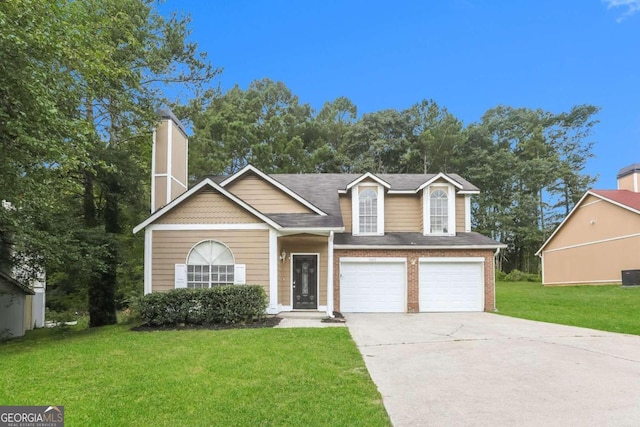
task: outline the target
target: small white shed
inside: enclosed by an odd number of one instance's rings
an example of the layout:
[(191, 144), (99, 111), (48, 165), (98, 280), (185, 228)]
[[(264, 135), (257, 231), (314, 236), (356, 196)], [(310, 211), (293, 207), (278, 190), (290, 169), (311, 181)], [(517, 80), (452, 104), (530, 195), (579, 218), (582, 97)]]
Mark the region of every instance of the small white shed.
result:
[(32, 298), (26, 298), (35, 294), (35, 292), (27, 286), (19, 282), (5, 273), (0, 272), (0, 338), (18, 337), (25, 335), (25, 330), (32, 329), (30, 323), (33, 316)]

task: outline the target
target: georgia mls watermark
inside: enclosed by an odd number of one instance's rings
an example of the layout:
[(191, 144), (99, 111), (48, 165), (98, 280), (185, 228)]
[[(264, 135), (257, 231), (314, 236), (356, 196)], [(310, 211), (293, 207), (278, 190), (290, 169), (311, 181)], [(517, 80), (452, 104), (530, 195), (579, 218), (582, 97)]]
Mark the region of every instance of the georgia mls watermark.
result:
[(0, 406), (0, 427), (64, 427), (64, 406)]

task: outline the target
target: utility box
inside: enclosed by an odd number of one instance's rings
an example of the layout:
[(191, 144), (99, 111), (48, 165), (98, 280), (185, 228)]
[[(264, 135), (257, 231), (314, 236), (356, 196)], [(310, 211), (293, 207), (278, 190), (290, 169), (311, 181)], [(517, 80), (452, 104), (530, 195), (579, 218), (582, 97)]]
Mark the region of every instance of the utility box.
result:
[(622, 270), (621, 275), (622, 273), (622, 286), (640, 286), (640, 268), (635, 270)]

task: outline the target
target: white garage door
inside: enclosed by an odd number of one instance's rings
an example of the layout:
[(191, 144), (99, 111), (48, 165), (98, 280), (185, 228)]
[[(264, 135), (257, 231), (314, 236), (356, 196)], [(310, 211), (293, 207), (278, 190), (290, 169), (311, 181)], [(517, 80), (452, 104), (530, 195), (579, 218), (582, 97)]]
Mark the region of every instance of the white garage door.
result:
[(406, 278), (405, 259), (398, 259), (392, 258), (363, 260), (342, 258), (340, 266), (340, 309), (344, 312), (405, 312)]
[(484, 289), (483, 258), (466, 258), (451, 260), (441, 259), (421, 259), (419, 273), (419, 299), (420, 311), (426, 312), (484, 311)]

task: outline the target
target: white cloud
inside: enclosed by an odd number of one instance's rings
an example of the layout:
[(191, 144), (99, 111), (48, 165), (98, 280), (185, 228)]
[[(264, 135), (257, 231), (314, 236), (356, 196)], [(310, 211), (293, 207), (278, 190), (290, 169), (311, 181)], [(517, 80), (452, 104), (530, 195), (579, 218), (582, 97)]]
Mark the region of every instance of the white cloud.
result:
[(628, 17), (640, 11), (640, 0), (602, 0), (602, 2), (607, 4), (607, 9), (622, 7), (626, 8), (625, 12), (615, 21), (621, 22)]

